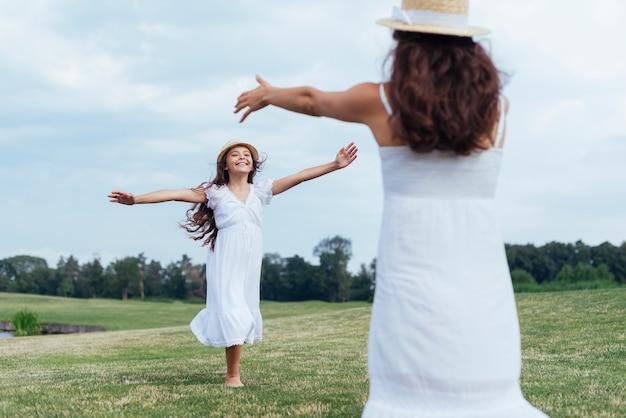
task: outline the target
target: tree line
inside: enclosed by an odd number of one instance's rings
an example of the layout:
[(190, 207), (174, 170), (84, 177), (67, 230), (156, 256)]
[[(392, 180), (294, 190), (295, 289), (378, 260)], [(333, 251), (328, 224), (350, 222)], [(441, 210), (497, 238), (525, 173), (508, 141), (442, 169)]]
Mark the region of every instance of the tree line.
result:
[[(204, 264), (193, 264), (191, 259), (184, 254), (180, 260), (164, 266), (159, 261), (149, 260), (142, 254), (113, 261), (105, 267), (97, 258), (82, 264), (73, 256), (60, 258), (55, 268), (49, 267), (45, 259), (26, 255), (16, 256), (0, 260), (0, 292), (26, 293), (81, 298), (205, 300), (206, 294), (206, 272)], [(297, 255), (285, 258), (275, 253), (266, 253), (263, 257), (261, 276), (261, 299), (279, 301), (321, 300), (331, 302), (356, 301), (371, 301), (375, 290), (376, 272), (376, 259), (367, 265), (362, 263), (356, 275), (346, 269), (352, 256), (351, 241), (345, 237), (336, 236), (324, 239), (314, 248), (313, 254), (320, 261), (316, 266)], [(510, 244), (504, 244), (515, 291), (548, 291), (614, 287), (626, 284), (626, 241), (618, 247), (607, 242), (594, 246), (589, 246), (580, 241), (573, 244), (553, 242), (541, 246)]]
[[(49, 267), (45, 259), (26, 255), (16, 256), (0, 260), (0, 292), (26, 293), (81, 298), (151, 299), (202, 300), (206, 299), (206, 265), (194, 264), (186, 254), (180, 260), (164, 266), (141, 255), (115, 260), (105, 267), (97, 257), (81, 265), (75, 257), (60, 258), (55, 268)], [(319, 258), (319, 265), (312, 265), (298, 255), (282, 259), (278, 254), (264, 254), (261, 275), (261, 298), (265, 300), (285, 301), (322, 300), (333, 302), (353, 300), (371, 300), (373, 294), (374, 262), (369, 266), (362, 265), (358, 275), (351, 274), (347, 268), (352, 255), (351, 240), (338, 236), (321, 240), (312, 253)]]
[(626, 241), (618, 247), (606, 241), (596, 246), (590, 246), (579, 240), (573, 244), (569, 243), (550, 242), (542, 246), (537, 247), (531, 244), (521, 245), (505, 245), (509, 266), (514, 287), (516, 291), (544, 291), (607, 288), (619, 286), (626, 284)]

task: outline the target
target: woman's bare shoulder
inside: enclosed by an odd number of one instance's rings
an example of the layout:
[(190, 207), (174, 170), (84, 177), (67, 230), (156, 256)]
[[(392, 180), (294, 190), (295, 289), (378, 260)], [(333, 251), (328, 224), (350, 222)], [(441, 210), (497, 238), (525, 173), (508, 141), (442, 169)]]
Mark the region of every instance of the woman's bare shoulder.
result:
[(367, 82), (363, 82), (353, 86), (346, 91), (355, 94), (364, 95), (370, 97), (379, 95), (379, 87), (381, 83)]

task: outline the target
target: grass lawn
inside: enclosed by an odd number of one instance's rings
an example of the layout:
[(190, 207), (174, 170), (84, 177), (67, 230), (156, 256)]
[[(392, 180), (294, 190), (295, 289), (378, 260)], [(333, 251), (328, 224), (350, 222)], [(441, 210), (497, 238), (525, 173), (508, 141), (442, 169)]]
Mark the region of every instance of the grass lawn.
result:
[[(100, 333), (9, 338), (0, 340), (0, 417), (282, 417), (286, 416), (359, 417), (367, 396), (366, 344), (371, 305), (363, 303), (328, 304), (321, 302), (284, 303), (262, 303), (265, 329), (263, 342), (244, 347), (241, 364), (242, 378), (246, 386), (239, 389), (224, 387), (225, 364), (223, 350), (203, 347), (190, 332), (188, 323), (203, 305), (196, 304), (103, 300), (84, 300), (0, 293), (0, 320), (7, 320), (18, 310), (28, 308), (38, 313), (42, 322), (99, 325), (111, 330)], [(523, 354), (522, 387), (527, 399), (553, 417), (626, 417), (626, 288), (608, 290), (523, 294), (517, 295), (522, 333)]]

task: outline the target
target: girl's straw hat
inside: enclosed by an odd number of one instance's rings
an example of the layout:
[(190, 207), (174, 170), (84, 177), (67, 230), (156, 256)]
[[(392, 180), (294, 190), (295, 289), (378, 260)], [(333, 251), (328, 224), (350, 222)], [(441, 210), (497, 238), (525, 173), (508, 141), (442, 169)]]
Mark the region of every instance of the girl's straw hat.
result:
[(417, 32), (468, 37), (488, 34), (489, 30), (468, 25), (468, 6), (469, 0), (402, 0), (402, 8), (394, 7), (391, 18), (378, 19), (376, 23), (401, 31)]
[(224, 155), (228, 152), (228, 150), (236, 146), (242, 146), (247, 147), (250, 151), (252, 155), (253, 160), (258, 160), (259, 156), (258, 152), (256, 148), (250, 144), (240, 140), (236, 139), (231, 139), (225, 143), (217, 157), (218, 164), (222, 159)]

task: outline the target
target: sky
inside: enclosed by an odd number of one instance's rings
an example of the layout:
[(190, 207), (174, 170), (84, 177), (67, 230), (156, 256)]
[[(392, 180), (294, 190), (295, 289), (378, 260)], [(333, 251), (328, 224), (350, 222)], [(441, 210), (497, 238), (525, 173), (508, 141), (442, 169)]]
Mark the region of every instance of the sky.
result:
[[(51, 267), (71, 255), (84, 263), (97, 258), (104, 264), (141, 253), (166, 265), (181, 259), (184, 253), (196, 263), (204, 263), (207, 250), (178, 227), (190, 205), (177, 202), (129, 207), (108, 202), (107, 193), (118, 188), (138, 194), (160, 189), (194, 187), (215, 175), (215, 156), (230, 137), (252, 142), (267, 158), (258, 180), (279, 178), (304, 168), (333, 160), (338, 148), (354, 140), (360, 148), (359, 157), (350, 167), (304, 184), (274, 198), (264, 214), (264, 252), (287, 257), (298, 255), (317, 265), (313, 250), (323, 239), (337, 235), (351, 240), (353, 256), (348, 268), (355, 273), (375, 258), (383, 198), (377, 146), (365, 126), (305, 116), (270, 107), (251, 115), (242, 125), (233, 111), (239, 93), (256, 87), (255, 74), (278, 86), (311, 85), (323, 90), (342, 90), (360, 82), (385, 80), (384, 61), (392, 44), (391, 30), (373, 22), (388, 15), (401, 0), (319, 1), (282, 0), (210, 2), (199, 0), (115, 0), (91, 2), (80, 0), (2, 0), (0, 10), (0, 259), (20, 255), (43, 256)], [(499, 68), (509, 75), (504, 91), (510, 102), (504, 160), (496, 196), (505, 243), (540, 245), (553, 241), (596, 245), (607, 241), (617, 246), (626, 240), (626, 58), (622, 48), (626, 33), (626, 4), (621, 0), (597, 0), (580, 8), (567, 0), (471, 0), (469, 23), (491, 29), (491, 34), (481, 39)]]

